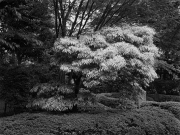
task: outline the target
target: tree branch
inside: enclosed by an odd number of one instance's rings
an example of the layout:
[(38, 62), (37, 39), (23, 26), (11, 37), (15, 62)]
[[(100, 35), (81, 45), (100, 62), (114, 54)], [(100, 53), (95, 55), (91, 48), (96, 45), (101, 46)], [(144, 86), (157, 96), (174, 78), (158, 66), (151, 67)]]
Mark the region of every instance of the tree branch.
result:
[(100, 28), (99, 27), (101, 24), (106, 14), (111, 6), (111, 2), (110, 0), (108, 4), (107, 4), (105, 9), (97, 25), (94, 30), (95, 31), (96, 31)]
[[(61, 26), (62, 33), (62, 37), (66, 36), (66, 24), (67, 20), (65, 20), (65, 14), (63, 6), (63, 4), (62, 0), (59, 0), (60, 9), (61, 13), (61, 18), (62, 28)], [(59, 18), (60, 18), (60, 17), (59, 16)]]
[(68, 10), (66, 14), (65, 19), (66, 21), (68, 19), (70, 12), (71, 14), (72, 9), (74, 6), (77, 0), (73, 0), (72, 4), (69, 3), (69, 5)]
[(112, 14), (110, 18), (105, 21), (103, 25), (104, 26), (110, 22), (114, 16), (116, 14), (122, 10), (123, 8), (130, 0), (128, 1), (125, 0), (121, 6)]
[(111, 7), (107, 12), (105, 16), (104, 16), (102, 21), (101, 24), (100, 24), (98, 29), (100, 29), (104, 26), (104, 22), (105, 22), (108, 16), (115, 7), (116, 5), (117, 7), (117, 4), (122, 0), (118, 0), (114, 5), (114, 6)]
[(69, 33), (69, 36), (71, 36), (74, 30), (74, 28), (77, 22), (77, 20), (79, 16), (80, 10), (83, 4), (84, 0), (81, 0), (79, 5), (78, 10), (75, 17), (74, 21), (71, 27), (71, 29)]
[(96, 10), (96, 9), (92, 11), (93, 7), (93, 6), (95, 2), (93, 2), (88, 13), (86, 14), (88, 15), (83, 26), (82, 27), (79, 31), (77, 35), (78, 38), (80, 33), (81, 35), (82, 31), (86, 25), (89, 19)]
[[(78, 34), (79, 34), (80, 30), (82, 26), (83, 21), (85, 17), (85, 13), (87, 10), (90, 0), (88, 0), (87, 4), (86, 5), (85, 9), (82, 15), (82, 16), (79, 27)], [(77, 36), (78, 36), (78, 35), (77, 35)]]
[(56, 38), (58, 38), (58, 35), (59, 33), (57, 21), (58, 17), (57, 11), (58, 7), (57, 8), (58, 5), (57, 0), (53, 0), (53, 3), (55, 15), (55, 28), (56, 34)]
[[(129, 7), (132, 6), (132, 5), (136, 0), (132, 0), (132, 1), (131, 0), (128, 1), (126, 5), (124, 5), (124, 10), (121, 11), (120, 13), (118, 14), (118, 18), (112, 21), (111, 23), (111, 25), (113, 25), (113, 23), (116, 23), (119, 22), (122, 18), (124, 18), (127, 14), (125, 14), (128, 10), (127, 10), (127, 6), (129, 6)], [(130, 1), (131, 1), (131, 2)], [(130, 2), (130, 3), (129, 2)], [(129, 4), (128, 4), (129, 3)]]

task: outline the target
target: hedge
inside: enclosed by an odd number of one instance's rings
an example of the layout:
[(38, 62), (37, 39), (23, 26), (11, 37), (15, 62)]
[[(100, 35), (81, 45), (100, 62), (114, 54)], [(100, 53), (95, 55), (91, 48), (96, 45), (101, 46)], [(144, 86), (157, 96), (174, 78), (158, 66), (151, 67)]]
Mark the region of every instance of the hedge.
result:
[(60, 114), (58, 115), (46, 113), (24, 113), (8, 117), (2, 118), (0, 120), (0, 134), (7, 135), (67, 135), (83, 135), (87, 134), (94, 135), (92, 134), (113, 135), (180, 135), (180, 103), (172, 102), (165, 102), (161, 103), (153, 102), (144, 103), (140, 109), (123, 112), (107, 112), (95, 114), (82, 113), (68, 114)]
[(164, 102), (169, 101), (180, 102), (180, 96), (175, 95), (171, 95), (157, 94), (147, 94), (147, 100), (149, 101), (153, 101)]

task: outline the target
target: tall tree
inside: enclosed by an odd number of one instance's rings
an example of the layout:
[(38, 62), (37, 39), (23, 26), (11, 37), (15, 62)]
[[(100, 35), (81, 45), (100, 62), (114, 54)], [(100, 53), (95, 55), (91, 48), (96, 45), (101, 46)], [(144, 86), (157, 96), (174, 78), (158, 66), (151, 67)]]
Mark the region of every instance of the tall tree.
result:
[[(53, 0), (53, 1), (52, 5), (54, 10), (54, 14), (55, 22), (54, 20), (56, 34), (56, 38), (69, 36), (67, 37), (72, 37), (76, 36), (78, 39), (81, 34), (86, 32), (90, 30), (94, 30), (95, 31), (99, 30), (104, 26), (106, 26), (114, 24), (118, 22), (122, 19), (132, 6), (136, 3), (137, 3), (137, 0), (107, 0), (109, 1), (103, 0)], [(60, 72), (61, 79), (64, 83), (65, 78), (65, 74), (64, 72)]]
[(51, 38), (52, 33), (49, 29), (53, 26), (50, 20), (50, 16), (48, 12), (48, 5), (47, 7), (48, 1), (44, 0), (44, 1), (35, 0), (35, 1), (18, 0), (20, 1), (12, 0), (8, 0), (6, 1), (1, 1), (0, 4), (0, 15), (1, 13), (0, 22), (0, 45), (1, 51), (3, 51), (7, 52), (15, 58), (17, 62), (17, 65), (21, 63), (23, 59), (29, 58), (33, 58), (34, 59), (39, 60), (42, 55), (42, 51), (45, 47), (43, 43), (48, 43), (48, 42), (52, 37)]

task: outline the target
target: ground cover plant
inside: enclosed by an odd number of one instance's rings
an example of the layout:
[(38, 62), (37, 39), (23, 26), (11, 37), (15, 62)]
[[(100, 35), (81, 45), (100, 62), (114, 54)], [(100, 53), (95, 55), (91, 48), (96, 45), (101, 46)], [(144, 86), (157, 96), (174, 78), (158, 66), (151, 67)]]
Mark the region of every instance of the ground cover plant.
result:
[(80, 135), (89, 134), (94, 135), (92, 134), (113, 135), (148, 135), (180, 135), (180, 104), (175, 102), (164, 102), (160, 103), (154, 102), (146, 102), (141, 108), (132, 111), (118, 112), (106, 112), (94, 114), (90, 113), (58, 114), (40, 113), (24, 113), (8, 117), (2, 118), (0, 120), (0, 134), (7, 135), (21, 135), (19, 134), (28, 135), (40, 135), (44, 134), (49, 135)]

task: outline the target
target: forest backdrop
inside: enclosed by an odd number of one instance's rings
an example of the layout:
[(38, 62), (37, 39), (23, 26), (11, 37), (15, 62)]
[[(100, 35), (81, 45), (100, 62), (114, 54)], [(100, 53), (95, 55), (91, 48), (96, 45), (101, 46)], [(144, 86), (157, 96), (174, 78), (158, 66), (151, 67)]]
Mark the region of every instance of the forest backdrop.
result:
[[(143, 86), (138, 86), (150, 93), (176, 95), (180, 94), (179, 76), (180, 71), (179, 67), (180, 55), (180, 13), (179, 9), (180, 3), (178, 0), (95, 0), (1, 0), (0, 3), (0, 85), (0, 98), (4, 99), (7, 104), (16, 108), (17, 110), (24, 107), (32, 99), (29, 99), (30, 91), (36, 93), (36, 95), (31, 94), (32, 98), (34, 96), (41, 98), (41, 96), (56, 95), (59, 88), (63, 88), (66, 92), (60, 91), (61, 95), (63, 93), (67, 94), (71, 88), (72, 80), (74, 80), (75, 88), (75, 92), (80, 87), (87, 88), (80, 83), (82, 75), (71, 69), (71, 72), (67, 73), (59, 69), (62, 62), (71, 62), (76, 59), (73, 56), (69, 58), (65, 57), (64, 53), (60, 51), (56, 48), (58, 44), (63, 45), (76, 45), (76, 41), (73, 39), (81, 40), (81, 36), (89, 34), (94, 35), (98, 32), (103, 30), (109, 26), (115, 29), (111, 30), (112, 34), (120, 27), (129, 26), (132, 30), (130, 34), (134, 34), (133, 27), (142, 27), (145, 33), (151, 29), (156, 32), (153, 39), (155, 46), (160, 49), (161, 54), (157, 59), (154, 67), (159, 78), (154, 77), (154, 81), (149, 81), (150, 87), (140, 80), (147, 74), (138, 74), (140, 76), (132, 79), (133, 74), (128, 76), (126, 73), (133, 70), (126, 70), (120, 73), (120, 77), (113, 80), (107, 80), (103, 82), (98, 86), (89, 89), (94, 92), (118, 92), (123, 89), (131, 89), (131, 85), (126, 83), (127, 82), (136, 81)], [(44, 84), (46, 83), (53, 84), (50, 86), (45, 85), (44, 87), (52, 87), (51, 91), (41, 88), (45, 91), (37, 93), (39, 89), (39, 84)], [(134, 41), (132, 36), (123, 41), (138, 46), (138, 42)], [(100, 42), (103, 42), (103, 38), (99, 38)], [(142, 36), (146, 34), (139, 32)], [(55, 100), (51, 98), (50, 103)], [(58, 39), (67, 39), (62, 41)], [(95, 76), (88, 78), (90, 80)], [(135, 71), (133, 69), (134, 74), (137, 74)], [(57, 86), (57, 82), (61, 84)], [(33, 86), (38, 85), (38, 88)], [(94, 64), (92, 67), (95, 68)], [(93, 50), (94, 48), (89, 48)]]

